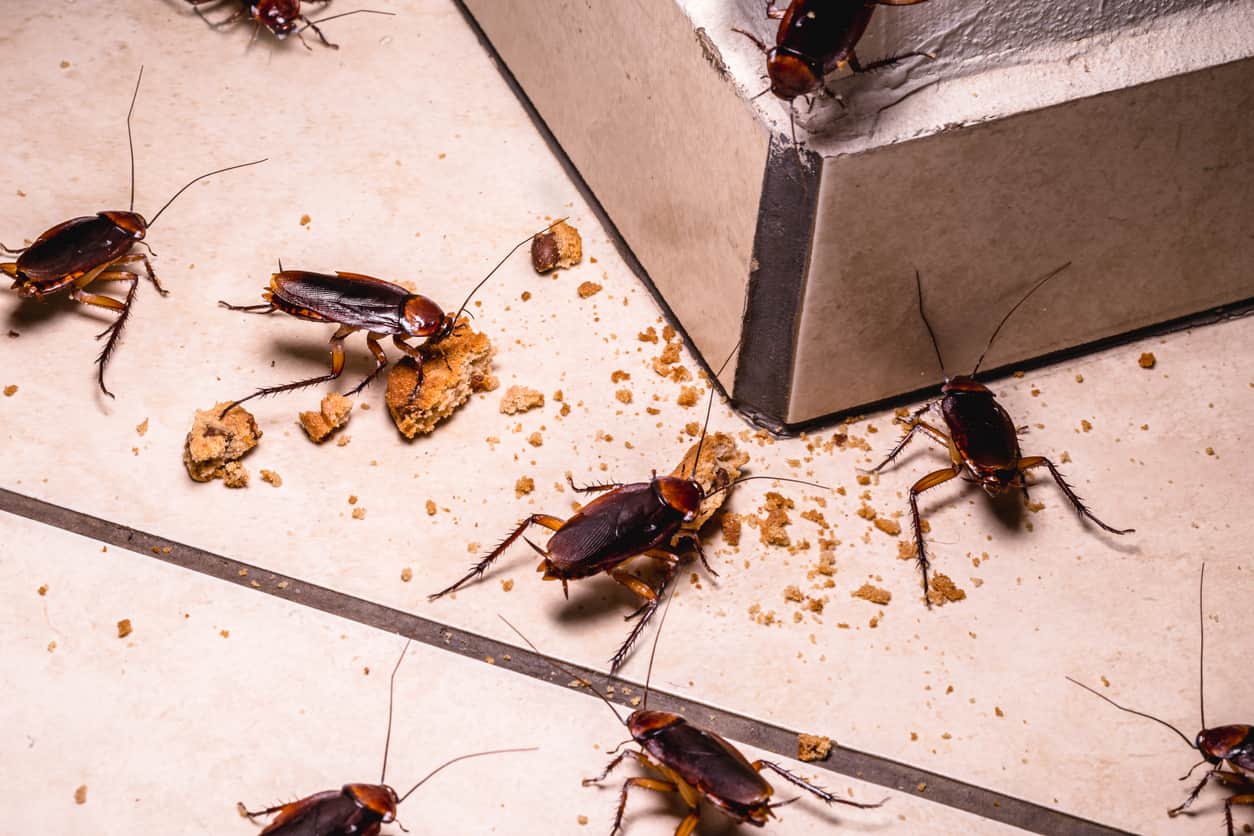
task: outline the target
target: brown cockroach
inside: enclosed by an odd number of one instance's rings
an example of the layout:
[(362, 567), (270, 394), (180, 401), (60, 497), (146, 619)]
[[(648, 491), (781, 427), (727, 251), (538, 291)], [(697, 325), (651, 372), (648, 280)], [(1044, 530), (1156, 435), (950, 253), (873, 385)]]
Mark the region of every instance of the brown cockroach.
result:
[(535, 748), (494, 750), (463, 755), (449, 760), (434, 769), (401, 796), (385, 781), (392, 723), (394, 686), (396, 674), (410, 644), (408, 640), (393, 670), (390, 682), (388, 721), (380, 783), (350, 783), (337, 790), (323, 791), (288, 803), (253, 812), (246, 809), (242, 803), (236, 804), (240, 814), (254, 821), (257, 817), (274, 816), (271, 822), (260, 832), (259, 836), (378, 836), (382, 825), (396, 821), (397, 807), (427, 781), (448, 766), (467, 759), (489, 755), (530, 751)]
[[(1122, 711), (1154, 721), (1176, 733), (1187, 745), (1200, 753), (1204, 759), (1193, 766), (1180, 780), (1187, 780), (1198, 766), (1208, 764), (1212, 767), (1190, 793), (1184, 802), (1168, 811), (1169, 817), (1175, 817), (1189, 808), (1212, 778), (1228, 786), (1236, 788), (1238, 792), (1225, 800), (1225, 818), (1228, 836), (1235, 836), (1232, 805), (1254, 805), (1254, 725), (1238, 724), (1207, 728), (1205, 718), (1204, 693), (1204, 645), (1205, 621), (1203, 599), (1204, 569), (1203, 563), (1199, 580), (1199, 699), (1202, 729), (1192, 743), (1177, 727), (1155, 716), (1125, 707), (1090, 687), (1070, 677), (1068, 681), (1090, 692)], [(1222, 770), (1226, 761), (1230, 771)]]
[[(104, 383), (105, 368), (117, 345), (131, 309), (140, 277), (130, 265), (142, 262), (147, 277), (162, 296), (168, 293), (161, 285), (147, 256), (130, 252), (135, 243), (143, 243), (148, 230), (171, 204), (192, 185), (214, 175), (261, 163), (264, 159), (215, 170), (194, 179), (177, 191), (149, 221), (134, 211), (135, 167), (131, 122), (143, 72), (141, 67), (127, 115), (127, 130), (131, 164), (130, 203), (128, 211), (102, 211), (93, 216), (78, 217), (60, 223), (44, 232), (29, 246), (17, 249), (0, 244), (0, 250), (19, 257), (16, 262), (0, 264), (0, 271), (14, 280), (11, 286), (22, 298), (41, 300), (66, 290), (74, 302), (117, 312), (117, 319), (96, 338), (108, 338), (97, 360), (99, 385), (104, 394), (114, 397)], [(124, 302), (108, 296), (85, 292), (86, 288), (95, 281), (130, 281)]]
[[(626, 483), (616, 482), (578, 486), (568, 474), (567, 481), (574, 492), (602, 494), (566, 519), (542, 513), (529, 515), (499, 544), (455, 583), (427, 597), (432, 601), (457, 590), (470, 581), (481, 577), (493, 562), (533, 524), (554, 531), (544, 548), (524, 537), (528, 545), (542, 557), (536, 571), (543, 572), (543, 579), (560, 581), (567, 598), (569, 582), (604, 573), (636, 594), (644, 603), (627, 619), (639, 619), (611, 660), (611, 672), (617, 670), (657, 609), (662, 592), (676, 575), (684, 553), (671, 543), (683, 524), (696, 518), (703, 500), (751, 479), (768, 479), (824, 487), (800, 480), (766, 476), (744, 477), (708, 493), (694, 478), (715, 395), (712, 380), (710, 402), (694, 460), (692, 474), (687, 478), (653, 475), (648, 482)], [(664, 564), (664, 575), (656, 588), (621, 565), (636, 557), (646, 557)], [(696, 537), (685, 537), (709, 572), (715, 576)]]
[[(767, 769), (830, 805), (841, 804), (861, 809), (876, 809), (887, 800), (872, 804), (843, 799), (785, 769), (780, 764), (762, 759), (750, 761), (738, 748), (716, 733), (692, 724), (679, 714), (647, 708), (653, 663), (665, 616), (665, 611), (651, 651), (642, 706), (624, 719), (615, 706), (589, 682), (555, 660), (544, 658), (600, 698), (629, 732), (641, 750), (625, 749), (613, 758), (599, 776), (582, 780), (583, 787), (601, 784), (625, 759), (632, 758), (661, 778), (631, 777), (622, 784), (611, 836), (620, 832), (630, 789), (635, 788), (667, 793), (679, 793), (689, 810), (676, 829), (675, 836), (690, 836), (699, 824), (701, 801), (707, 802), (738, 823), (762, 827), (774, 816), (773, 809), (795, 802), (797, 798), (772, 803), (774, 788), (761, 775)], [(533, 651), (540, 653), (527, 637), (502, 617), (502, 619)], [(674, 596), (673, 591), (667, 602), (667, 611)]]
[[(338, 18), (359, 13), (379, 14), (392, 16), (396, 13), (363, 9), (346, 12), (311, 21), (301, 12), (301, 0), (185, 0), (211, 29), (222, 29), (250, 20), (254, 22), (254, 38), (263, 28), (280, 41), (294, 34), (306, 49), (312, 49), (304, 39), (302, 33), (307, 29), (312, 29), (324, 45), (333, 49), (339, 49), (339, 45), (329, 41), (317, 25)], [(211, 3), (215, 8), (224, 3), (240, 6), (230, 16), (215, 22), (208, 19), (200, 7)], [(318, 2), (325, 8), (332, 0), (304, 0), (309, 3)]]
[[(389, 364), (379, 338), (390, 336), (394, 345), (415, 362), (415, 396), (421, 384), (424, 350), (446, 338), (453, 332), (472, 297), (518, 249), (533, 239), (529, 237), (513, 247), (471, 291), (455, 315), (447, 315), (435, 301), (393, 283), (357, 273), (339, 272), (329, 274), (283, 269), (271, 276), (269, 288), (263, 292), (264, 304), (234, 305), (220, 300), (219, 305), (229, 310), (264, 315), (277, 311), (306, 321), (339, 324), (330, 341), (331, 367), (329, 373), (287, 384), (262, 388), (230, 404), (221, 415), (254, 398), (303, 388), (338, 379), (345, 366), (344, 339), (360, 330), (365, 330), (367, 344), (375, 360), (375, 368), (359, 383), (345, 394), (353, 395), (365, 388)], [(424, 345), (416, 347), (405, 342), (410, 338), (424, 338)]]
[[(924, 311), (921, 278), (916, 270), (919, 312), (927, 329), (945, 378), (939, 401), (932, 401), (915, 411), (906, 423), (908, 430), (887, 458), (868, 473), (877, 473), (895, 459), (918, 432), (949, 449), (951, 466), (935, 471), (918, 480), (908, 493), (919, 566), (923, 576), (924, 600), (930, 608), (928, 567), (917, 497), (924, 492), (960, 476), (981, 486), (990, 496), (995, 497), (1009, 490), (1022, 490), (1026, 502), (1028, 495), (1026, 471), (1044, 466), (1076, 510), (1103, 530), (1118, 535), (1132, 533), (1135, 529), (1115, 529), (1097, 518), (1065, 480), (1053, 462), (1044, 456), (1022, 456), (1016, 424), (988, 388), (974, 380), (979, 368), (1001, 329), (1020, 306), (1047, 282), (1070, 266), (1069, 262), (1040, 278), (1007, 313), (996, 327), (970, 375), (948, 376), (934, 332)], [(949, 433), (944, 432), (920, 417), (938, 404)]]

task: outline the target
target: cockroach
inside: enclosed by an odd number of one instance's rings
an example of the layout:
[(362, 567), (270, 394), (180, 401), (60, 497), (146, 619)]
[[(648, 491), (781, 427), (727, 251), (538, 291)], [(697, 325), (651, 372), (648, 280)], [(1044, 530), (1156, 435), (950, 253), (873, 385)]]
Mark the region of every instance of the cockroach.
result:
[[(1191, 748), (1198, 751), (1204, 759), (1192, 767), (1180, 780), (1187, 780), (1198, 766), (1207, 764), (1212, 767), (1190, 793), (1184, 802), (1168, 811), (1169, 817), (1175, 817), (1189, 808), (1212, 778), (1226, 785), (1237, 789), (1237, 793), (1225, 799), (1225, 818), (1228, 836), (1235, 836), (1232, 806), (1237, 805), (1254, 805), (1254, 724), (1236, 724), (1208, 728), (1205, 719), (1204, 690), (1204, 660), (1205, 622), (1203, 596), (1205, 563), (1202, 565), (1199, 581), (1199, 699), (1202, 729), (1192, 742), (1175, 726), (1155, 716), (1125, 707), (1090, 687), (1070, 677), (1068, 681), (1090, 692), (1122, 711), (1154, 721), (1176, 733)], [(1225, 761), (1230, 771), (1223, 769)]]
[[(970, 375), (948, 376), (936, 337), (924, 310), (921, 277), (916, 270), (919, 313), (928, 332), (944, 377), (940, 399), (924, 404), (906, 422), (908, 430), (887, 458), (869, 472), (877, 473), (894, 460), (919, 432), (950, 450), (951, 466), (926, 475), (911, 487), (909, 497), (918, 561), (923, 577), (924, 599), (930, 608), (928, 566), (917, 497), (922, 493), (957, 477), (979, 484), (990, 496), (995, 497), (1009, 490), (1022, 490), (1026, 502), (1028, 495), (1026, 471), (1040, 467), (1046, 468), (1077, 512), (1105, 531), (1118, 535), (1132, 533), (1134, 529), (1116, 529), (1097, 518), (1065, 480), (1053, 462), (1044, 456), (1022, 456), (1017, 428), (1008, 413), (988, 388), (974, 380), (985, 356), (1002, 328), (1018, 308), (1039, 289), (1069, 266), (1068, 262), (1039, 279), (1007, 313), (996, 327)], [(920, 417), (939, 404), (948, 434)]]
[[(117, 312), (117, 319), (96, 338), (108, 338), (96, 361), (100, 390), (110, 397), (115, 397), (106, 387), (104, 377), (107, 364), (117, 346), (123, 329), (128, 319), (140, 277), (131, 264), (142, 263), (148, 279), (162, 296), (168, 293), (161, 285), (147, 256), (130, 252), (135, 243), (143, 243), (149, 229), (178, 197), (194, 184), (217, 174), (261, 163), (264, 159), (215, 170), (194, 179), (177, 191), (149, 221), (134, 211), (135, 167), (131, 122), (143, 72), (141, 67), (127, 115), (127, 132), (131, 164), (130, 203), (128, 211), (102, 211), (93, 216), (77, 217), (60, 223), (44, 232), (29, 246), (17, 249), (0, 244), (0, 250), (19, 257), (16, 262), (0, 264), (0, 271), (14, 280), (11, 286), (22, 298), (39, 300), (64, 291), (76, 302)], [(93, 282), (106, 280), (131, 282), (124, 301), (85, 291)]]
[(385, 780), (390, 742), (395, 676), (410, 644), (408, 640), (393, 670), (390, 683), (388, 721), (380, 783), (350, 783), (337, 790), (323, 791), (286, 804), (278, 805), (255, 812), (247, 810), (242, 803), (236, 804), (240, 814), (254, 821), (259, 817), (274, 816), (269, 823), (258, 836), (378, 836), (382, 825), (396, 821), (397, 807), (426, 782), (448, 766), (467, 759), (489, 755), (530, 751), (535, 749), (504, 749), (467, 754), (449, 760), (434, 769), (401, 796)]
[[(629, 757), (661, 777), (631, 777), (621, 785), (618, 805), (610, 836), (620, 833), (629, 792), (633, 788), (679, 794), (689, 809), (675, 831), (675, 836), (690, 836), (700, 822), (700, 804), (704, 800), (738, 823), (762, 827), (774, 816), (773, 809), (795, 802), (798, 798), (773, 803), (774, 788), (761, 774), (767, 769), (830, 805), (838, 804), (870, 810), (883, 805), (887, 799), (871, 804), (844, 799), (790, 772), (778, 763), (762, 759), (751, 761), (724, 737), (694, 724), (676, 713), (648, 709), (649, 687), (660, 627), (651, 652), (642, 706), (624, 719), (612, 702), (585, 679), (554, 660), (547, 660), (601, 699), (627, 729), (640, 750), (626, 749), (614, 757), (597, 777), (582, 780), (583, 787), (598, 785)], [(538, 654), (539, 650), (520, 631), (502, 617), (503, 621)], [(666, 609), (675, 595), (672, 591)]]
[[(234, 305), (220, 300), (218, 304), (228, 310), (267, 315), (278, 311), (302, 320), (339, 325), (330, 340), (331, 367), (329, 373), (291, 383), (263, 388), (229, 405), (222, 414), (253, 398), (300, 389), (337, 379), (345, 367), (344, 339), (360, 330), (365, 330), (367, 345), (375, 360), (375, 368), (346, 395), (353, 395), (361, 391), (388, 365), (388, 360), (378, 339), (388, 336), (399, 350), (415, 361), (416, 379), (412, 395), (416, 395), (421, 384), (424, 351), (452, 334), (471, 299), (514, 252), (533, 239), (529, 237), (513, 247), (471, 291), (456, 314), (449, 315), (432, 299), (410, 291), (397, 284), (357, 273), (339, 272), (332, 274), (282, 269), (271, 276), (269, 288), (262, 293), (264, 304)], [(413, 346), (405, 341), (410, 338), (424, 338), (423, 346)]]
[(738, 28), (733, 30), (753, 41), (767, 57), (767, 69), (771, 84), (770, 91), (785, 101), (822, 92), (839, 98), (824, 86), (826, 75), (845, 67), (859, 73), (890, 65), (910, 57), (933, 57), (928, 53), (910, 52), (864, 64), (859, 61), (854, 49), (865, 31), (877, 6), (910, 6), (925, 0), (792, 0), (784, 10), (776, 8), (776, 0), (766, 0), (766, 17), (780, 20), (774, 47), (769, 47), (756, 35)]
[[(185, 0), (211, 29), (227, 28), (249, 20), (255, 22), (254, 36), (263, 29), (280, 41), (294, 34), (306, 49), (312, 49), (304, 39), (302, 33), (307, 29), (312, 29), (324, 45), (333, 49), (339, 49), (339, 45), (329, 41), (317, 24), (358, 13), (395, 15), (391, 12), (362, 9), (341, 13), (314, 21), (309, 20), (301, 11), (301, 0)], [(214, 8), (224, 3), (240, 6), (228, 17), (216, 22), (208, 19), (200, 7), (212, 3)], [(332, 0), (304, 0), (308, 3), (319, 3), (324, 9)]]
[[(479, 578), (532, 524), (554, 531), (543, 549), (528, 538), (522, 538), (542, 559), (536, 570), (543, 573), (543, 580), (561, 581), (564, 595), (569, 598), (568, 583), (604, 573), (637, 595), (644, 603), (626, 619), (639, 619), (611, 660), (611, 671), (617, 671), (656, 610), (662, 593), (677, 573), (686, 549), (682, 552), (670, 543), (683, 524), (694, 520), (704, 499), (752, 479), (768, 479), (824, 487), (800, 480), (766, 476), (742, 477), (707, 494), (694, 477), (710, 416), (709, 407), (693, 464), (693, 471), (688, 478), (652, 475), (648, 482), (624, 483), (615, 482), (577, 486), (568, 473), (567, 482), (575, 492), (601, 494), (567, 519), (541, 513), (528, 516), (501, 542), (455, 583), (427, 597), (432, 602)], [(635, 557), (646, 557), (661, 563), (665, 572), (656, 588), (621, 565)], [(707, 571), (716, 576), (696, 538), (683, 538), (696, 551)], [(711, 381), (710, 409), (713, 404), (714, 389)]]

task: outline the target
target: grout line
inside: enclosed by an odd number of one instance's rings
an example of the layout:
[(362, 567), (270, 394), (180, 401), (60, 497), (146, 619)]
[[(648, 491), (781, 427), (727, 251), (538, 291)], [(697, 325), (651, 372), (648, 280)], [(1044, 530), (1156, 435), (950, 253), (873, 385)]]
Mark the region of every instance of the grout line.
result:
[[(556, 669), (547, 656), (402, 611), (322, 587), (38, 499), (0, 488), (0, 510), (206, 575), (399, 635), (479, 661), (492, 657), (494, 667), (565, 687), (570, 675)], [(864, 781), (1035, 833), (1083, 836), (1131, 836), (1127, 832), (899, 762), (837, 745), (828, 760), (807, 765)], [(656, 708), (678, 713), (719, 734), (785, 757), (796, 758), (797, 731), (653, 689), (650, 694)], [(560, 664), (587, 680), (616, 703), (629, 704), (621, 686), (626, 683), (643, 691), (642, 686), (564, 661)]]

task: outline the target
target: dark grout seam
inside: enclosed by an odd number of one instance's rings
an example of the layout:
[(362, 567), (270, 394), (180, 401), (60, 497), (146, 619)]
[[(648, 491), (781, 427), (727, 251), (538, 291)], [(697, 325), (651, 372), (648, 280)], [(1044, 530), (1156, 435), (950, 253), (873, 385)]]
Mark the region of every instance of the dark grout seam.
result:
[[(570, 687), (571, 675), (558, 670), (549, 657), (477, 634), (270, 571), (139, 530), (0, 488), (0, 507), (2, 511), (280, 598), (484, 662), (491, 656), (495, 667), (564, 687)], [(809, 763), (811, 767), (851, 777), (1038, 834), (1063, 834), (1079, 836), (1131, 836), (1124, 831), (879, 756), (837, 746), (826, 761)], [(784, 757), (795, 758), (798, 732), (654, 689), (649, 696), (653, 707), (678, 713), (726, 737)], [(626, 685), (637, 694), (643, 687), (579, 665), (560, 663), (618, 703), (630, 706)]]

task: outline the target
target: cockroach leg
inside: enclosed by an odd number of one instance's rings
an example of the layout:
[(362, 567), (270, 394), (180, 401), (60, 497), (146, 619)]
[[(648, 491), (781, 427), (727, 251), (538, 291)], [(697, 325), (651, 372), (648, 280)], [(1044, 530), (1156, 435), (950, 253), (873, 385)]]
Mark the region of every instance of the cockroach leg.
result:
[(274, 312), (279, 309), (271, 303), (262, 303), (251, 305), (234, 305), (222, 300), (218, 301), (219, 306), (232, 311), (242, 312), (262, 315), (266, 315)]
[(573, 491), (581, 493), (597, 493), (622, 487), (622, 483), (613, 482), (609, 483), (600, 483), (588, 484), (581, 486), (576, 485), (573, 481), (573, 477), (568, 473), (567, 478), (568, 483)]
[[(678, 560), (667, 561), (667, 569), (656, 589), (650, 586), (638, 577), (623, 569), (616, 569), (609, 573), (613, 579), (630, 589), (645, 600), (644, 608), (639, 613), (638, 619), (623, 643), (611, 659), (610, 673), (614, 673), (621, 667), (632, 647), (642, 633), (656, 611), (664, 592), (678, 572)], [(648, 556), (654, 556), (647, 551)]]
[[(70, 297), (77, 303), (108, 309), (118, 313), (117, 319), (97, 337), (101, 338), (108, 335), (106, 343), (96, 361), (98, 368), (98, 383), (102, 391), (111, 398), (116, 397), (107, 388), (104, 382), (104, 375), (107, 364), (117, 345), (123, 328), (129, 316), (139, 279), (133, 275), (129, 275), (131, 285), (123, 302), (111, 297), (88, 293), (76, 286), (71, 290)], [(126, 278), (125, 274), (120, 276), (109, 275), (110, 279), (116, 278), (121, 279)], [(106, 271), (102, 271), (92, 278), (97, 278)]]
[(8, 254), (15, 255), (19, 255), (25, 252), (30, 247), (24, 247), (16, 249), (8, 247), (1, 242), (0, 243), (0, 250)]
[(1065, 480), (1054, 464), (1047, 458), (1040, 456), (1033, 456), (1020, 459), (1018, 469), (1022, 472), (1035, 467), (1046, 467), (1065, 495), (1079, 513), (1107, 532), (1119, 535), (1133, 533), (1135, 529), (1117, 529), (1105, 523), (1095, 516)]
[(876, 474), (893, 461), (903, 450), (912, 439), (917, 431), (921, 430), (935, 441), (943, 446), (949, 447), (949, 436), (927, 422), (912, 418), (909, 424), (909, 429), (890, 453), (880, 464), (866, 472), (870, 474)]
[(772, 19), (781, 19), (786, 15), (786, 10), (778, 9), (776, 7), (776, 0), (766, 0), (765, 5), (765, 13), (767, 18)]
[(345, 365), (344, 340), (358, 329), (341, 324), (330, 340), (331, 369), (328, 374), (277, 386), (262, 388), (243, 398), (233, 402), (221, 412), (220, 416), (224, 416), (232, 409), (254, 398), (300, 389), (337, 379), (342, 373)]
[(742, 29), (733, 27), (732, 31), (742, 35), (749, 39), (764, 53), (769, 53), (769, 50), (767, 46), (759, 37), (754, 34)]
[(372, 382), (387, 365), (388, 361), (386, 355), (379, 343), (377, 335), (368, 332), (366, 339), (368, 347), (375, 359), (376, 363), (374, 370), (365, 377), (357, 386), (345, 393), (347, 395), (356, 395)]
[[(661, 792), (678, 792), (678, 786), (672, 781), (652, 778), (634, 777), (625, 781), (620, 792), (618, 808), (610, 836), (620, 832), (630, 787), (636, 787)], [(635, 750), (625, 750), (611, 761), (597, 778), (583, 779), (581, 783), (585, 787), (599, 784), (607, 778), (616, 767), (629, 757), (635, 759), (644, 767), (660, 771), (660, 767), (643, 753)]]
[(777, 763), (764, 760), (757, 760), (752, 765), (756, 771), (761, 772), (764, 768), (776, 773), (794, 785), (811, 793), (828, 804), (837, 803), (863, 809), (873, 809), (881, 806), (886, 802), (870, 803), (860, 803), (838, 797), (819, 786), (808, 782), (785, 769)]
[[(312, 21), (303, 15), (299, 18), (305, 23), (305, 28), (310, 28), (315, 32), (323, 44), (330, 48), (338, 50), (340, 45), (331, 42), (327, 39), (321, 29)], [(301, 42), (307, 49), (311, 49), (301, 36), (298, 31), (297, 35)]]
[(857, 73), (864, 73), (895, 64), (912, 57), (922, 57), (935, 61), (935, 54), (919, 51), (912, 51), (871, 62), (864, 65), (857, 59), (856, 54), (851, 51), (848, 61), (851, 70)]
[[(147, 256), (143, 254), (132, 254), (123, 257), (113, 262), (111, 268), (124, 264), (143, 263), (145, 270), (146, 277), (151, 282), (159, 293), (163, 296), (169, 295), (169, 291), (164, 288), (157, 277)], [(102, 274), (97, 278), (106, 280), (111, 279), (117, 279), (139, 275), (129, 270), (123, 270), (124, 276)]]
[(714, 577), (719, 577), (719, 573), (713, 569), (709, 563), (705, 553), (699, 536), (690, 537), (685, 540), (696, 553), (707, 573)]
[(1183, 802), (1175, 808), (1168, 810), (1168, 816), (1174, 818), (1191, 806), (1208, 783), (1221, 770), (1215, 769), (1206, 773), (1201, 781), (1194, 788)]
[(1225, 819), (1227, 827), (1228, 836), (1235, 836), (1235, 829), (1232, 811), (1233, 804), (1248, 805), (1254, 805), (1254, 794), (1242, 794), (1229, 797), (1225, 802)]
[[(193, 4), (193, 9), (199, 18), (206, 23), (209, 28), (216, 31), (239, 23), (249, 18), (246, 10), (242, 9), (238, 10), (230, 16), (220, 21), (215, 22), (209, 19), (207, 15), (200, 8), (201, 4), (192, 0), (187, 0)], [(207, 2), (207, 0), (202, 0), (202, 2)]]
[(458, 589), (471, 580), (482, 576), (493, 562), (532, 525), (540, 525), (555, 531), (563, 525), (564, 521), (559, 518), (544, 514), (533, 514), (522, 521), (514, 531), (505, 538), (490, 552), (473, 566), (467, 574), (450, 586), (441, 591), (428, 596), (428, 601), (433, 601)]
[(929, 588), (929, 562), (926, 554), (920, 514), (918, 509), (917, 496), (923, 492), (957, 477), (961, 474), (961, 465), (955, 464), (949, 468), (935, 471), (925, 476), (913, 485), (909, 493), (909, 501), (916, 544), (917, 553), (916, 557), (923, 576), (924, 599), (929, 609), (932, 603), (928, 597)]

